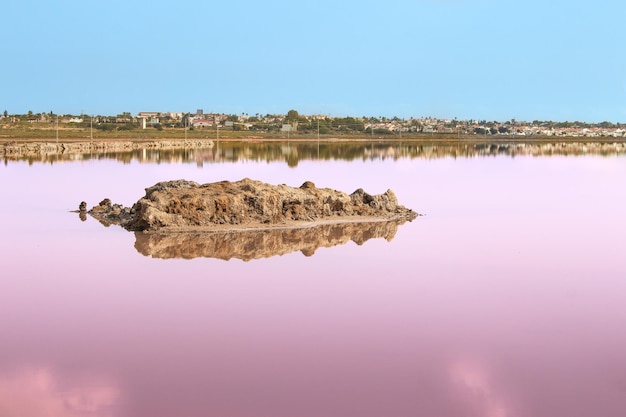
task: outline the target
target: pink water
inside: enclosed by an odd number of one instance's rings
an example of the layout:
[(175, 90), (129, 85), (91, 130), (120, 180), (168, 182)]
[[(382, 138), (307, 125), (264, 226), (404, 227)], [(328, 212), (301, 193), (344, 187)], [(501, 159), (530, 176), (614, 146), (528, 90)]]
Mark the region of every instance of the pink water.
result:
[[(0, 222), (0, 417), (150, 417), (189, 416), (241, 417), (424, 416), (465, 417), (626, 416), (626, 226), (624, 221), (626, 164), (624, 158), (590, 156), (541, 158), (500, 156), (491, 158), (421, 160), (305, 161), (290, 169), (286, 164), (248, 161), (219, 164), (123, 164), (110, 160), (48, 164), (10, 162), (0, 168)], [(134, 249), (134, 235), (115, 227), (106, 228), (90, 218), (82, 223), (72, 211), (83, 199), (91, 206), (106, 197), (128, 206), (142, 196), (144, 188), (162, 180), (183, 178), (203, 182), (247, 177), (297, 186), (306, 181), (350, 192), (359, 187), (376, 194), (392, 187), (401, 203), (427, 215), (400, 227), (392, 242), (374, 238), (361, 246), (352, 243), (319, 250), (309, 258), (298, 252), (248, 262), (207, 258), (162, 260), (143, 256)]]

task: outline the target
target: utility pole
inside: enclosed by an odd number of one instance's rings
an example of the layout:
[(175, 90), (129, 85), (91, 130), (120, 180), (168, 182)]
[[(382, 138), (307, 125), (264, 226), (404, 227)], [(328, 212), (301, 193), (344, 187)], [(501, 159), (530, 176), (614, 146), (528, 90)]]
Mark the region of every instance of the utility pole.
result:
[(317, 156), (319, 160), (320, 148), (320, 132), (319, 121), (319, 117), (317, 120)]
[(320, 130), (319, 121), (319, 117), (317, 120), (317, 136), (318, 144), (319, 146), (320, 134)]

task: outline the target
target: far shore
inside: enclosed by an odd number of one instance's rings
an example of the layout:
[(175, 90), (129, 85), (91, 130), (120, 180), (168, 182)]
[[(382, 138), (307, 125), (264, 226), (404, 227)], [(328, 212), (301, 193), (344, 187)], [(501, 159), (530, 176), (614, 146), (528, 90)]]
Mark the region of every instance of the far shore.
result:
[(626, 143), (626, 137), (600, 136), (571, 136), (515, 135), (480, 135), (437, 133), (430, 134), (418, 133), (378, 135), (360, 134), (330, 135), (292, 134), (281, 133), (263, 134), (251, 134), (247, 132), (221, 132), (217, 135), (210, 131), (195, 131), (186, 136), (175, 134), (158, 135), (156, 131), (148, 131), (143, 135), (118, 136), (116, 133), (94, 132), (93, 137), (82, 135), (62, 135), (57, 139), (53, 134), (46, 135), (12, 134), (4, 134), (0, 129), (0, 146), (7, 146), (19, 144), (106, 143), (114, 143), (131, 142), (136, 144), (160, 142), (182, 143), (190, 142), (245, 142), (249, 143), (262, 142), (349, 142), (404, 142), (427, 143), (540, 143), (545, 142), (618, 143)]
[(536, 134), (478, 134), (458, 132), (452, 133), (387, 131), (383, 132), (335, 131), (330, 132), (258, 130), (237, 130), (230, 127), (217, 128), (213, 127), (189, 129), (175, 128), (136, 128), (128, 130), (103, 130), (86, 126), (74, 127), (45, 124), (36, 125), (1, 124), (0, 129), (0, 146), (30, 143), (58, 144), (63, 143), (108, 143), (131, 142), (137, 144), (159, 142), (183, 143), (188, 141), (261, 142), (405, 142), (430, 143), (515, 143), (568, 142), (603, 143), (626, 142), (626, 136), (613, 136), (609, 133), (603, 133), (607, 136), (583, 136), (572, 133), (572, 136), (551, 136)]
[[(622, 149), (626, 146), (626, 137), (584, 137), (501, 135), (462, 135), (440, 134), (405, 134), (374, 136), (364, 134), (358, 135), (323, 135), (317, 136), (295, 134), (287, 135), (279, 134), (267, 135), (249, 134), (249, 132), (221, 132), (221, 136), (212, 138), (194, 131), (186, 137), (169, 136), (140, 138), (136, 137), (121, 137), (103, 132), (94, 133), (94, 137), (60, 137), (57, 142), (56, 138), (41, 137), (0, 135), (0, 157), (8, 159), (51, 157), (73, 154), (91, 154), (120, 153), (141, 150), (161, 150), (166, 151), (175, 150), (208, 149), (221, 144), (272, 143), (330, 144), (335, 143), (356, 143), (420, 146), (461, 146), (502, 145), (514, 144), (521, 146), (526, 144), (540, 147), (545, 144), (595, 144), (603, 147), (616, 145)], [(149, 130), (150, 135), (156, 133)]]

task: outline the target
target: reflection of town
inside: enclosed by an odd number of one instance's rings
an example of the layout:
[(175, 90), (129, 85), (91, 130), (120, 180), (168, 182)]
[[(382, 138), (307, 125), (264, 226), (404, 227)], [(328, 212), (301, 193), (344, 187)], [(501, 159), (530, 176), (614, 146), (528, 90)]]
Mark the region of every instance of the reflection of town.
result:
[(268, 162), (285, 162), (292, 167), (304, 160), (358, 160), (413, 159), (466, 158), (500, 156), (569, 156), (588, 155), (613, 156), (626, 154), (626, 142), (562, 142), (518, 143), (440, 143), (371, 141), (347, 142), (285, 142), (248, 143), (244, 142), (209, 142), (213, 146), (174, 149), (152, 148), (134, 149), (130, 151), (53, 153), (33, 153), (26, 156), (4, 156), (4, 162), (19, 160), (24, 160), (30, 163), (51, 163), (67, 161), (100, 160), (115, 160), (125, 163), (135, 162), (156, 163), (194, 163), (200, 166), (204, 164), (247, 161)]
[(329, 248), (352, 241), (359, 245), (370, 239), (383, 238), (390, 242), (394, 237), (399, 225), (403, 224), (405, 220), (393, 220), (395, 221), (349, 222), (333, 224), (324, 224), (299, 228), (272, 228), (255, 230), (239, 231), (184, 233), (150, 233), (136, 232), (135, 248), (143, 255), (161, 259), (181, 258), (188, 259), (201, 257), (228, 260), (234, 258), (246, 261), (280, 255), (298, 251), (307, 256), (312, 256), (319, 247)]

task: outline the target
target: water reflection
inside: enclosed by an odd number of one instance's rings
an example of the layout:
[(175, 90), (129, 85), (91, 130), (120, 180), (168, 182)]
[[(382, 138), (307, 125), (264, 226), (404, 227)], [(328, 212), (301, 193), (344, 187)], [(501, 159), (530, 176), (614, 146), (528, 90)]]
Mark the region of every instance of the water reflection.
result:
[[(4, 259), (0, 289), (0, 416), (124, 417), (217, 416), (342, 416), (621, 417), (626, 415), (626, 279), (624, 193), (618, 192), (626, 175), (626, 163), (619, 157), (513, 158), (503, 155), (492, 158), (382, 161), (371, 163), (303, 163), (293, 170), (283, 163), (266, 170), (265, 163), (218, 163), (202, 171), (192, 164), (163, 166), (101, 162), (28, 166), (11, 162), (0, 180), (3, 191), (0, 216), (7, 220), (0, 243)], [(135, 237), (120, 229), (105, 229), (90, 216), (85, 224), (66, 212), (85, 199), (94, 203), (106, 195), (117, 201), (135, 202), (136, 191), (162, 177), (205, 181), (258, 176), (271, 183), (310, 179), (342, 189), (353, 189), (353, 182), (369, 190), (392, 187), (405, 204), (430, 213), (417, 224), (404, 225), (390, 243), (373, 240), (362, 246), (348, 243), (306, 258), (297, 252), (255, 262), (206, 260), (160, 262), (134, 253)], [(75, 377), (83, 368), (100, 370), (115, 380)], [(50, 366), (52, 370), (9, 371), (25, 362)], [(392, 158), (390, 151), (376, 158)], [(176, 256), (186, 256), (179, 246)]]
[(479, 365), (476, 361), (462, 360), (451, 364), (449, 370), (451, 379), (462, 401), (463, 407), (466, 411), (473, 411), (477, 415), (488, 417), (505, 417), (513, 415), (500, 394), (494, 386), (486, 370), (484, 365)]
[(108, 417), (116, 415), (114, 408), (119, 401), (120, 391), (112, 384), (96, 378), (80, 378), (72, 383), (63, 383), (60, 378), (47, 368), (29, 368), (5, 374), (0, 374), (0, 414), (4, 416), (22, 416), (27, 417), (36, 416), (73, 417)]
[(110, 159), (125, 163), (137, 162), (144, 163), (194, 163), (199, 166), (215, 163), (251, 161), (260, 162), (284, 162), (293, 167), (303, 160), (376, 160), (410, 158), (434, 159), (445, 158), (468, 158), (497, 156), (575, 156), (586, 155), (617, 156), (626, 155), (626, 142), (622, 141), (593, 143), (565, 141), (561, 142), (512, 143), (503, 142), (481, 143), (458, 141), (451, 142), (367, 141), (319, 143), (315, 141), (308, 142), (268, 142), (258, 143), (236, 142), (218, 142), (209, 147), (195, 147), (171, 149), (150, 147), (119, 152), (106, 152), (99, 150), (92, 152), (64, 151), (60, 153), (39, 152), (19, 153), (3, 153), (3, 163), (21, 160), (32, 163), (54, 163), (68, 161), (99, 160)]
[(321, 247), (327, 248), (352, 242), (361, 245), (369, 239), (383, 238), (390, 242), (394, 237), (398, 227), (406, 221), (379, 221), (377, 222), (358, 222), (335, 224), (327, 224), (295, 229), (271, 229), (247, 231), (183, 233), (151, 233), (135, 232), (136, 241), (135, 246), (138, 252), (144, 255), (162, 259), (179, 258), (191, 259), (201, 257), (228, 260), (234, 258), (246, 261), (254, 259), (267, 258), (292, 252), (299, 251), (306, 256), (311, 256)]

